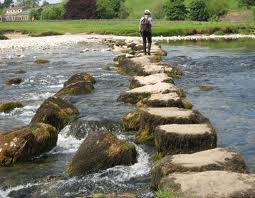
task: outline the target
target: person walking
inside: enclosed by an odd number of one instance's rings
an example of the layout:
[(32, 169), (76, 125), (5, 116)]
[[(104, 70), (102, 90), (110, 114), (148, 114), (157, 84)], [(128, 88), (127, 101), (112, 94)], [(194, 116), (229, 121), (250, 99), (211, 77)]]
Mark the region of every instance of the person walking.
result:
[(139, 30), (141, 34), (143, 41), (143, 46), (144, 54), (147, 55), (147, 41), (148, 43), (148, 55), (150, 55), (151, 46), (152, 40), (152, 31), (151, 33), (152, 25), (152, 21), (151, 12), (149, 10), (145, 10), (144, 12), (144, 16), (141, 17), (140, 21)]

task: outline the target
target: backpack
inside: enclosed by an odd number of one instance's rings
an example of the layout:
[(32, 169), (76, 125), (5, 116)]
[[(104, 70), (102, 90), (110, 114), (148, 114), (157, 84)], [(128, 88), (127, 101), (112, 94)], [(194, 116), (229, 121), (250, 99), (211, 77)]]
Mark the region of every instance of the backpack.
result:
[(143, 32), (147, 32), (151, 31), (151, 24), (149, 20), (149, 18), (144, 17), (141, 22), (141, 31)]

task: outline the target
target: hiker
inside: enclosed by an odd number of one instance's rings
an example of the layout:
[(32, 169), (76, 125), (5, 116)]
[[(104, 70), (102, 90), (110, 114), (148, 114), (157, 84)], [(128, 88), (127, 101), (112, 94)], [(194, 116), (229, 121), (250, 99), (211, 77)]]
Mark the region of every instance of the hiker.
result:
[(140, 21), (139, 30), (141, 34), (143, 41), (143, 47), (144, 53), (146, 56), (147, 52), (147, 40), (148, 42), (148, 55), (150, 55), (151, 46), (152, 40), (152, 32), (151, 34), (152, 21), (151, 14), (149, 10), (145, 10), (144, 12), (144, 16), (141, 17)]

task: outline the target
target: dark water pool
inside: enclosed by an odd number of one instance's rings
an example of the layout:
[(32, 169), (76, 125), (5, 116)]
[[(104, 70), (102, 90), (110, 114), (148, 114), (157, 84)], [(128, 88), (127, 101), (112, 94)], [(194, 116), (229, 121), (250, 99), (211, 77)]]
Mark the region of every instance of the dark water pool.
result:
[[(218, 146), (232, 148), (240, 152), (246, 161), (249, 171), (255, 173), (255, 40), (245, 40), (247, 41), (211, 42), (176, 42), (163, 46), (168, 52), (168, 56), (164, 60), (180, 66), (185, 71), (185, 75), (176, 81), (188, 94), (188, 98), (193, 102), (195, 110), (197, 109), (209, 118), (217, 129), (218, 137)], [(214, 90), (207, 92), (200, 91), (199, 86), (204, 84), (212, 86)]]

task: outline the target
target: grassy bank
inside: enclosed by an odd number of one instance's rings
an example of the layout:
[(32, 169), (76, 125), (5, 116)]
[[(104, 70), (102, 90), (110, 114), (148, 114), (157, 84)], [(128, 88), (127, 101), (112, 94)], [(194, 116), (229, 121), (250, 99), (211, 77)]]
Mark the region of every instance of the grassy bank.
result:
[[(127, 35), (131, 35), (138, 36), (138, 20), (78, 20), (74, 21), (47, 21), (25, 22), (14, 22), (0, 23), (0, 32), (7, 31), (17, 31), (27, 33), (31, 33), (37, 35), (42, 33), (46, 35), (47, 31), (52, 34), (57, 33), (57, 34), (74, 33), (91, 33), (104, 34)], [(158, 20), (159, 21), (154, 21), (153, 34), (166, 36), (181, 35), (206, 34), (214, 34), (212, 33), (221, 34), (239, 33), (246, 34), (255, 34), (255, 22), (238, 23), (222, 22), (189, 22), (191, 21), (178, 22)]]

